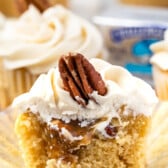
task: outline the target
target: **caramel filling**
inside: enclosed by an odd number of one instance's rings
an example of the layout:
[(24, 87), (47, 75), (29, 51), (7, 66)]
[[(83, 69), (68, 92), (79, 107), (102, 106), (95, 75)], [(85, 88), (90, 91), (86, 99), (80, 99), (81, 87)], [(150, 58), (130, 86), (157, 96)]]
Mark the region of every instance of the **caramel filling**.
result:
[[(45, 126), (48, 137), (47, 140), (48, 151), (47, 149), (50, 158), (55, 158), (60, 159), (64, 162), (76, 163), (78, 159), (76, 152), (83, 147), (83, 148), (91, 143), (92, 138), (97, 135), (95, 129), (95, 125), (101, 122), (106, 120), (106, 118), (103, 118), (90, 123), (89, 125), (82, 127), (80, 122), (76, 120), (70, 121), (72, 122), (66, 123), (62, 120), (54, 119), (52, 121), (52, 125), (54, 126)], [(110, 136), (114, 138), (115, 138), (118, 129), (109, 125), (105, 128), (106, 133)], [(63, 132), (64, 128), (74, 139), (72, 140), (66, 137), (65, 132)], [(53, 152), (51, 151), (55, 150), (58, 152)]]

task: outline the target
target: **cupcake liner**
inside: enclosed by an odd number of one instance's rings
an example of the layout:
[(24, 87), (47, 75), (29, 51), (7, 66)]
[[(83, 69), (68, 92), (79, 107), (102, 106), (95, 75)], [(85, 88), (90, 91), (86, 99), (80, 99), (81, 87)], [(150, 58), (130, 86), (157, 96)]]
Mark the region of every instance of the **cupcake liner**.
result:
[(21, 156), (18, 145), (17, 140), (17, 138), (14, 132), (14, 123), (17, 115), (13, 112), (10, 109), (9, 111), (1, 112), (0, 115), (0, 167), (3, 168), (24, 168), (24, 163)]
[(168, 102), (161, 102), (155, 110), (155, 111), (152, 118), (152, 123), (150, 132), (148, 137), (147, 146), (147, 157), (148, 163), (150, 166), (148, 167), (155, 168), (166, 168), (168, 165), (168, 125)]
[(34, 75), (30, 73), (30, 72), (23, 68), (22, 69), (12, 70), (6, 70), (1, 64), (0, 75), (0, 95), (1, 99), (0, 104), (0, 108), (1, 110), (5, 108), (10, 105), (15, 97), (23, 93), (28, 91), (31, 87), (35, 80), (37, 79), (38, 75)]
[(155, 86), (156, 91), (157, 95), (158, 96), (160, 100), (168, 100), (168, 71), (164, 71), (162, 70), (158, 67), (154, 65), (153, 68), (153, 75)]

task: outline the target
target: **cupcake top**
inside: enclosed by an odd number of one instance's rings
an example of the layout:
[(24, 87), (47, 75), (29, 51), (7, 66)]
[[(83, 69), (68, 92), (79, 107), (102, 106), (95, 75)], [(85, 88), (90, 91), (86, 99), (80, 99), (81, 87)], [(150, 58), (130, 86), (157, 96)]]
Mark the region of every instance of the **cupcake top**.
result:
[(164, 70), (168, 70), (168, 30), (166, 30), (164, 36), (164, 40), (158, 42), (151, 45), (151, 49), (154, 53), (154, 54), (151, 58), (150, 62), (155, 65), (159, 67), (160, 69)]
[(13, 20), (8, 20), (5, 25), (4, 29), (0, 30), (0, 55), (4, 60), (4, 64), (7, 69), (27, 68), (31, 73), (35, 74), (39, 74), (47, 71), (52, 67), (56, 67), (60, 55), (64, 54), (68, 52), (79, 52), (83, 54), (89, 58), (98, 56), (102, 52), (103, 46), (102, 38), (99, 31), (91, 24), (87, 21), (77, 16), (70, 11), (59, 5), (49, 8), (41, 14), (34, 6), (30, 6), (28, 10), (24, 13), (17, 19)]
[[(41, 75), (34, 84), (30, 91), (14, 99), (12, 106), (20, 112), (23, 112), (29, 110), (34, 113), (39, 114), (42, 120), (52, 126), (52, 119), (59, 119), (67, 123), (71, 122), (73, 120), (80, 121), (81, 126), (86, 126), (93, 121), (103, 119), (100, 123), (96, 125), (96, 129), (103, 133), (104, 128), (110, 123), (112, 118), (120, 118), (118, 113), (123, 113), (123, 115), (128, 115), (130, 114), (134, 116), (142, 114), (146, 116), (151, 116), (154, 105), (157, 103), (157, 98), (153, 89), (145, 82), (131, 75), (128, 71), (121, 67), (110, 64), (100, 59), (93, 58), (88, 61), (79, 54), (72, 57), (70, 53), (71, 61), (65, 57), (59, 64), (59, 68), (52, 69), (46, 74)], [(84, 89), (82, 87), (78, 82), (78, 74), (83, 85)], [(84, 70), (87, 75), (83, 75)], [(91, 92), (89, 87), (91, 85)], [(80, 67), (83, 67), (82, 71)], [(67, 77), (66, 74), (70, 74)], [(90, 81), (86, 81), (87, 78)], [(71, 78), (73, 75), (74, 79)], [(98, 89), (93, 89), (95, 87)]]

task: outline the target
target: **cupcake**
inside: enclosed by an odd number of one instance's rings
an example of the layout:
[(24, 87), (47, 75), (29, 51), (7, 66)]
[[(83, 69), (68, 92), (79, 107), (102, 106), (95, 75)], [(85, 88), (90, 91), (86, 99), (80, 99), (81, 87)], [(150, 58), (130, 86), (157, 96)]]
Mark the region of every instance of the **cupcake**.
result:
[(27, 168), (51, 168), (61, 168), (65, 167), (70, 168), (84, 168), (89, 167), (94, 168), (121, 167), (119, 168), (131, 167), (144, 168), (146, 163), (145, 157), (146, 149), (146, 138), (153, 109), (158, 100), (152, 88), (145, 82), (131, 75), (128, 71), (121, 67), (109, 64), (101, 59), (93, 58), (88, 61), (85, 57), (77, 53), (71, 53), (66, 56), (61, 57), (57, 68), (51, 70), (46, 74), (42, 74), (36, 81), (30, 91), (15, 98), (12, 106), (19, 114), (15, 123), (15, 131), (19, 141), (19, 145)]
[(151, 49), (153, 52), (154, 53), (150, 61), (153, 66), (153, 76), (155, 88), (158, 96), (160, 100), (168, 100), (168, 31), (166, 31), (165, 35), (165, 39), (162, 41), (155, 43), (151, 46)]
[(29, 90), (33, 83), (41, 73), (45, 73), (51, 68), (57, 66), (57, 62), (60, 56), (61, 55), (68, 52), (79, 52), (83, 54), (88, 58), (93, 57), (102, 57), (103, 44), (101, 35), (99, 31), (91, 24), (87, 21), (75, 15), (71, 12), (63, 7), (59, 5), (47, 9), (46, 11), (41, 14), (34, 6), (30, 6), (28, 10), (20, 17), (18, 19), (8, 20), (3, 29), (0, 30), (0, 60), (2, 60), (0, 72), (0, 98), (5, 102), (0, 102), (0, 109), (7, 107), (12, 101), (14, 97)]

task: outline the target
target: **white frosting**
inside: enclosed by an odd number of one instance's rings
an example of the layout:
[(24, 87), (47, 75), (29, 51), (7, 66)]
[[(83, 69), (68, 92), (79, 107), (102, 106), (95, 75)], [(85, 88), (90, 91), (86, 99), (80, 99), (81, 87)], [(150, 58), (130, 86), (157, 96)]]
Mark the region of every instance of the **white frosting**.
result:
[(0, 55), (4, 60), (4, 64), (7, 69), (14, 69), (24, 67), (28, 69), (32, 73), (37, 74), (48, 71), (50, 67), (55, 67), (60, 56), (69, 52), (79, 52), (83, 54), (89, 58), (98, 56), (102, 52), (103, 46), (102, 38), (99, 31), (92, 25), (87, 21), (77, 16), (63, 7), (58, 5), (47, 9), (42, 15), (34, 6), (30, 6), (28, 10), (19, 18), (12, 21), (8, 21), (3, 30), (0, 30)]
[[(62, 88), (62, 83), (58, 69), (54, 69), (50, 70), (48, 74), (42, 75), (39, 77), (30, 91), (16, 98), (13, 103), (13, 107), (22, 112), (27, 110), (25, 109), (30, 109), (34, 113), (40, 113), (41, 118), (46, 122), (52, 125), (51, 120), (53, 118), (61, 119), (68, 123), (72, 119), (86, 121), (83, 125), (87, 125), (87, 122), (97, 119), (107, 117), (107, 120), (97, 124), (95, 129), (103, 133), (104, 128), (108, 125), (112, 118), (115, 117), (119, 118), (118, 112), (119, 112), (121, 106), (125, 104), (125, 110), (124, 114), (127, 115), (131, 112), (135, 115), (142, 114), (146, 116), (151, 116), (154, 105), (157, 103), (157, 98), (153, 89), (146, 83), (140, 79), (133, 76), (126, 70), (121, 67), (112, 65), (100, 59), (92, 58), (90, 61), (96, 69), (101, 75), (106, 85), (108, 91), (106, 95), (102, 96), (95, 91), (91, 95), (96, 99), (97, 104), (91, 100), (89, 102), (86, 108), (83, 107), (73, 100), (69, 93)], [(66, 136), (68, 135), (66, 132)], [(70, 135), (70, 139), (72, 138)]]
[(164, 40), (161, 41), (153, 44), (152, 46), (151, 44), (151, 49), (154, 53), (154, 55), (152, 56), (150, 61), (152, 64), (157, 66), (163, 70), (168, 70), (168, 30), (165, 31)]

